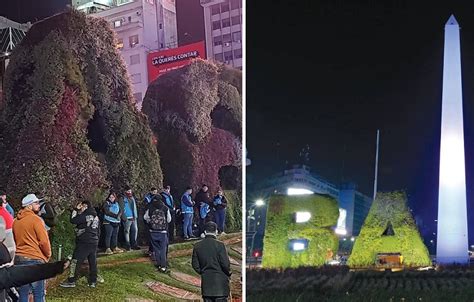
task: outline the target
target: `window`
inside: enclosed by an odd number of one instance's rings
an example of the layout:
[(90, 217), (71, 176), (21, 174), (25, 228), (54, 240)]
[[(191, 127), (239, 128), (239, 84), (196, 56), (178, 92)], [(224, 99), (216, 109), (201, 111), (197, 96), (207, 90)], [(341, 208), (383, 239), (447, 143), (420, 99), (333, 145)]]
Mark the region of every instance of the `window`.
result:
[(232, 25), (240, 24), (241, 23), (240, 16), (233, 16), (232, 19)]
[(221, 27), (220, 21), (213, 21), (212, 25), (212, 29), (214, 30), (222, 28)]
[(162, 23), (159, 23), (159, 29), (162, 29), (163, 27)]
[(139, 39), (138, 35), (132, 35), (134, 36), (130, 36), (129, 39), (129, 44), (131, 48), (132, 48), (139, 43)]
[(142, 83), (141, 82), (141, 74), (139, 73), (137, 74), (132, 74), (131, 77), (132, 84)]
[(239, 32), (234, 32), (232, 35), (232, 39), (235, 43), (236, 42), (240, 43), (242, 39), (240, 30)]
[(230, 18), (225, 18), (227, 19), (223, 19), (222, 22), (222, 26), (223, 28), (228, 27), (230, 27)]
[(221, 36), (217, 36), (213, 38), (214, 44), (214, 46), (217, 46), (222, 45), (222, 38)]
[(222, 62), (223, 60), (223, 53), (218, 53), (217, 55), (216, 53), (214, 57), (216, 61), (218, 61)]
[(142, 93), (136, 93), (134, 94), (133, 95), (134, 99), (136, 103), (141, 103), (142, 101)]
[(223, 43), (224, 46), (227, 47), (231, 46), (231, 35), (229, 34), (225, 34), (222, 39)]
[(224, 57), (225, 61), (232, 61), (233, 57), (232, 51), (228, 51), (224, 53)]
[(228, 3), (224, 3), (222, 4), (221, 5), (221, 12), (226, 12), (230, 10), (229, 5)]
[(237, 49), (235, 50), (234, 51), (234, 58), (239, 59), (237, 58), (242, 58), (242, 49)]
[(140, 54), (135, 54), (137, 55), (131, 55), (130, 58), (130, 65), (132, 65), (139, 64), (140, 62)]
[(114, 24), (114, 28), (120, 27), (122, 24), (122, 20), (117, 20), (112, 24)]
[(219, 5), (213, 5), (211, 8), (211, 15), (216, 15), (220, 13), (220, 9)]
[(128, 22), (131, 22), (132, 18), (130, 15), (128, 18)]
[(230, 1), (231, 7), (231, 9), (237, 9), (241, 6), (240, 4), (240, 0), (232, 0)]
[(121, 38), (120, 37), (117, 41), (116, 48), (120, 50), (122, 50), (124, 45), (123, 43), (123, 39)]

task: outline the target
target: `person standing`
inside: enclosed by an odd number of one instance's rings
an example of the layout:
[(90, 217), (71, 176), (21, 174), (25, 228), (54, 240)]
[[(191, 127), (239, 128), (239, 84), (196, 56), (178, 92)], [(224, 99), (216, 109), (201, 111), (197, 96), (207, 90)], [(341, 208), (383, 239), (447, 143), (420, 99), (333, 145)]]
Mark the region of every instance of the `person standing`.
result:
[(224, 230), (226, 213), (227, 201), (226, 197), (223, 194), (223, 190), (219, 189), (216, 196), (214, 197), (213, 202), (214, 208), (216, 209), (215, 214), (215, 218), (218, 229), (219, 234), (225, 234)]
[(170, 185), (166, 186), (165, 187), (161, 193), (160, 193), (163, 199), (164, 204), (167, 206), (170, 212), (171, 216), (171, 220), (168, 225), (168, 239), (171, 244), (174, 240), (175, 228), (174, 226), (176, 218), (176, 209), (175, 207), (173, 198), (170, 192)]
[(166, 272), (167, 266), (168, 234), (167, 236), (168, 225), (171, 220), (171, 215), (169, 209), (162, 201), (161, 196), (155, 196), (152, 201), (150, 205), (146, 211), (144, 215), (144, 219), (147, 223), (149, 227), (151, 242), (153, 246), (154, 258), (156, 267), (162, 272)]
[(48, 232), (56, 225), (57, 221), (56, 213), (51, 203), (47, 202), (43, 200), (40, 204), (40, 210), (38, 214), (43, 220), (45, 222), (45, 226)]
[(99, 219), (95, 210), (90, 201), (84, 200), (86, 201), (79, 202), (71, 214), (70, 222), (75, 225), (76, 239), (76, 243), (70, 267), (70, 273), (68, 279), (59, 285), (62, 287), (75, 287), (79, 274), (80, 268), (85, 259), (87, 259), (89, 264), (89, 287), (95, 288), (97, 281), (97, 250), (99, 239)]
[[(150, 192), (146, 194), (144, 198), (143, 203), (144, 204), (146, 209), (148, 208), (152, 201), (154, 197), (158, 194), (158, 190), (154, 187), (153, 186), (150, 190)], [(148, 243), (148, 252), (149, 256), (152, 256), (153, 252), (153, 246), (151, 242), (151, 235), (149, 231), (147, 233), (148, 235), (148, 239), (147, 237)], [(146, 220), (145, 222), (145, 226), (147, 226)]]
[(5, 192), (4, 191), (0, 191), (0, 205), (6, 208), (6, 209), (14, 219), (15, 215), (14, 210), (12, 207), (8, 202), (7, 200), (7, 196)]
[(205, 237), (204, 232), (204, 227), (205, 223), (212, 220), (212, 215), (210, 212), (212, 203), (210, 194), (208, 186), (205, 184), (203, 184), (199, 192), (195, 195), (195, 200), (198, 206), (199, 220), (199, 233), (203, 239)]
[(105, 248), (106, 246), (105, 254), (120, 253), (124, 251), (117, 247), (118, 233), (120, 222), (120, 218), (122, 214), (120, 207), (116, 199), (116, 192), (110, 192), (108, 198), (104, 203), (103, 208), (104, 218), (103, 223), (105, 230)]
[(5, 245), (8, 249), (9, 253), (12, 255), (12, 259), (14, 258), (15, 248), (16, 250), (12, 226), (13, 228), (13, 223), (14, 219), (13, 218), (5, 206), (5, 203), (0, 203), (0, 218), (2, 218), (5, 229), (5, 235), (3, 239), (2, 240)]
[(137, 250), (141, 249), (137, 246), (138, 226), (137, 221), (138, 217), (138, 213), (137, 208), (136, 201), (133, 195), (131, 187), (126, 187), (124, 196), (120, 204), (122, 212), (122, 216), (121, 216), (124, 233), (125, 242), (127, 251), (130, 251), (132, 249)]
[[(35, 194), (27, 194), (22, 200), (22, 208), (19, 212), (16, 219), (13, 223), (13, 232), (15, 241), (17, 246), (15, 260), (15, 265), (26, 265), (46, 263), (51, 256), (51, 247), (44, 221), (37, 215), (40, 210), (40, 201)], [(41, 280), (21, 286), (19, 290), (20, 302), (27, 302), (30, 289), (32, 289), (34, 300), (36, 302), (41, 302), (45, 301), (45, 280)]]
[(153, 187), (149, 190), (151, 191), (147, 193), (144, 198), (143, 203), (146, 205), (150, 204), (154, 196), (156, 196), (158, 194), (158, 190), (154, 187)]
[(191, 238), (195, 238), (192, 231), (192, 224), (193, 220), (194, 208), (195, 203), (192, 199), (191, 195), (192, 193), (192, 189), (191, 187), (187, 187), (185, 192), (182, 196), (181, 201), (181, 208), (183, 215), (183, 228), (184, 238), (185, 240), (189, 240)]
[(217, 240), (217, 224), (211, 221), (206, 223), (205, 228), (205, 238), (194, 245), (192, 257), (192, 267), (201, 277), (201, 293), (205, 302), (222, 302), (227, 301), (230, 293), (230, 288), (229, 284), (231, 273), (230, 262), (226, 248), (223, 242)]

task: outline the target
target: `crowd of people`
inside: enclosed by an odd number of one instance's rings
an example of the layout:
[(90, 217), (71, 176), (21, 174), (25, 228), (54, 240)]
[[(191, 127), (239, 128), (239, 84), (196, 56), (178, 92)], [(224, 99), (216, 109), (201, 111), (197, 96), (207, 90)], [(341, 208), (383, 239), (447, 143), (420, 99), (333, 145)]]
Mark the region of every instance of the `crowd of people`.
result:
[[(16, 216), (13, 207), (8, 203), (6, 193), (0, 191), (0, 238), (0, 267), (2, 275), (14, 276), (21, 275), (21, 268), (31, 268), (31, 271), (40, 270), (41, 265), (50, 265), (34, 278), (19, 279), (15, 277), (0, 288), (0, 302), (8, 301), (8, 295), (18, 295), (20, 301), (28, 301), (28, 297), (32, 294), (35, 302), (45, 301), (45, 279), (60, 273), (70, 265), (69, 277), (59, 285), (65, 287), (75, 287), (81, 265), (87, 259), (89, 266), (88, 287), (96, 287), (98, 278), (97, 261), (97, 253), (102, 228), (106, 255), (133, 250), (139, 250), (138, 237), (139, 220), (142, 219), (147, 229), (149, 252), (159, 272), (168, 273), (167, 257), (169, 243), (176, 240), (177, 235), (186, 240), (203, 238), (202, 242), (196, 245), (193, 255), (193, 268), (203, 276), (203, 297), (205, 293), (204, 288), (209, 292), (209, 281), (206, 281), (205, 272), (210, 269), (208, 263), (219, 263), (227, 286), (220, 289), (218, 297), (228, 296), (228, 285), (230, 274), (230, 263), (224, 245), (216, 239), (218, 234), (224, 234), (227, 201), (221, 188), (212, 197), (207, 185), (203, 185), (196, 196), (192, 198), (192, 188), (188, 187), (180, 199), (180, 206), (176, 205), (171, 194), (171, 189), (168, 185), (160, 192), (153, 187), (143, 200), (144, 212), (143, 216), (139, 218), (139, 206), (131, 188), (127, 186), (121, 196), (111, 190), (103, 205), (95, 208), (89, 200), (81, 200), (72, 208), (70, 221), (75, 227), (75, 248), (71, 260), (48, 264), (52, 254), (49, 233), (56, 223), (57, 214), (51, 204), (39, 198), (34, 194), (29, 194), (23, 198), (20, 209)], [(123, 231), (124, 244), (122, 249), (117, 245), (120, 226)], [(212, 249), (213, 253), (209, 253), (207, 245), (216, 245)]]

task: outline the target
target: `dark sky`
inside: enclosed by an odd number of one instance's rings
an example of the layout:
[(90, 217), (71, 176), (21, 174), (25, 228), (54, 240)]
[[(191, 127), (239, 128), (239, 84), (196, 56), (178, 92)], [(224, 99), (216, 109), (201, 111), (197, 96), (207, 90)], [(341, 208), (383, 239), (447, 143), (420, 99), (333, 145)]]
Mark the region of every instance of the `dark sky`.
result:
[(33, 23), (47, 17), (60, 12), (66, 8), (66, 5), (71, 3), (71, 1), (65, 0), (40, 0), (42, 1), (34, 0), (4, 0), (0, 6), (0, 15), (17, 22), (24, 23), (29, 21)]
[[(304, 0), (300, 1), (272, 1), (271, 5), (262, 1), (247, 1), (247, 150), (252, 163), (246, 170), (257, 181), (283, 169), (286, 161), (293, 163), (302, 147), (309, 144), (311, 150), (309, 164), (315, 172), (335, 183), (351, 180), (357, 183), (360, 191), (371, 197), (373, 186), (376, 129), (381, 129), (379, 172), (379, 191), (407, 190), (410, 206), (434, 230), (437, 208), (444, 24), (453, 12), (461, 27), (461, 44), (463, 71), (464, 112), (468, 198), (468, 211), (472, 214), (474, 206), (474, 134), (474, 4), (437, 6), (433, 4), (413, 6), (412, 1), (316, 1)], [(474, 215), (469, 216), (470, 225), (474, 226)], [(470, 227), (470, 237), (474, 238), (474, 228)]]

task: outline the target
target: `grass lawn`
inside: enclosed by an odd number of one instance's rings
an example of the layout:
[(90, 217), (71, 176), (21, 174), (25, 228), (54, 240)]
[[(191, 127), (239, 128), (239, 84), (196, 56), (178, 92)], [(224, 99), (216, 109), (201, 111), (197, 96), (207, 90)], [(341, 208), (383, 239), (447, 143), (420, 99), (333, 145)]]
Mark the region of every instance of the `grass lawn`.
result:
[[(125, 301), (129, 298), (147, 299), (155, 301), (184, 301), (164, 294), (156, 294), (145, 285), (150, 281), (159, 281), (168, 285), (189, 291), (200, 296), (200, 288), (194, 286), (174, 279), (168, 274), (163, 274), (158, 272), (148, 258), (144, 256), (144, 251), (132, 251), (130, 252), (102, 257), (98, 258), (99, 273), (105, 280), (103, 284), (98, 284), (97, 288), (89, 288), (87, 285), (87, 279), (85, 276), (79, 279), (75, 288), (63, 288), (59, 287), (59, 283), (67, 278), (67, 273), (54, 279), (49, 280), (47, 296), (47, 301), (101, 301), (105, 302), (114, 301)], [(188, 252), (187, 256), (169, 257), (169, 269), (173, 271), (188, 274), (194, 276), (198, 276), (191, 267), (191, 257)], [(172, 245), (169, 248), (170, 253), (176, 251), (186, 250), (190, 251), (195, 242), (188, 242)], [(220, 240), (231, 239), (238, 236), (234, 234), (223, 238), (219, 238)], [(235, 255), (238, 253), (232, 252), (233, 257), (241, 260), (241, 255)], [(241, 271), (234, 271), (238, 276), (237, 281), (241, 275)], [(240, 246), (242, 242), (236, 242), (233, 246)], [(237, 296), (241, 296), (240, 292)]]

